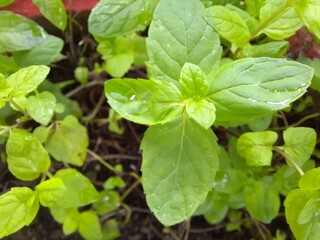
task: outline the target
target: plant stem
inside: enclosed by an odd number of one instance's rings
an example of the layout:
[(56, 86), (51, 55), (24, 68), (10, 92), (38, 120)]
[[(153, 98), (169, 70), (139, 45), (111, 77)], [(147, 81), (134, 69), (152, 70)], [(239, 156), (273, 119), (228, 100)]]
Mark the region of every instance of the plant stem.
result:
[(274, 149), (273, 150), (278, 153), (282, 156), (296, 169), (298, 173), (302, 176), (304, 175), (304, 171), (301, 168), (294, 160), (290, 158), (290, 156), (276, 146), (272, 148)]
[(298, 121), (299, 122), (296, 122), (291, 125), (290, 126), (290, 127), (294, 127), (298, 126), (302, 123), (310, 119), (315, 118), (320, 116), (320, 112), (318, 113), (316, 113), (306, 116)]
[(125, 201), (124, 200), (132, 191), (134, 189), (140, 184), (140, 179), (139, 179), (131, 185), (124, 193), (121, 197), (121, 202)]
[(106, 95), (102, 94), (98, 102), (93, 110), (90, 115), (87, 116), (82, 118), (82, 120), (86, 122), (87, 123), (91, 121), (97, 114), (101, 107), (104, 102), (105, 98), (105, 96)]
[(89, 149), (87, 149), (87, 153), (89, 154), (102, 164), (104, 166), (116, 174), (118, 173), (114, 167), (105, 161), (97, 154)]

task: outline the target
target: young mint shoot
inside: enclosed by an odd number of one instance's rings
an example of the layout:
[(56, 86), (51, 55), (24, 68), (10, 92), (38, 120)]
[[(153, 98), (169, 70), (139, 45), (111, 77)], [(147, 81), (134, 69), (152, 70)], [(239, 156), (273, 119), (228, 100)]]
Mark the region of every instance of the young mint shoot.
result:
[[(173, 225), (190, 218), (211, 189), (216, 171), (219, 165), (217, 139), (210, 127), (214, 125), (232, 126), (248, 123), (253, 120), (284, 108), (304, 94), (312, 79), (313, 69), (305, 65), (284, 59), (265, 58), (244, 58), (219, 67), (221, 49), (217, 32), (203, 20), (204, 6), (196, 0), (179, 3), (167, 0), (162, 0), (156, 8), (147, 39), (147, 49), (149, 57), (148, 72), (151, 80), (116, 79), (105, 82), (105, 90), (109, 105), (123, 117), (138, 123), (151, 125), (146, 132), (141, 145), (143, 153), (142, 176), (144, 189), (149, 207), (163, 225)], [(246, 41), (238, 43), (240, 47)], [(264, 221), (269, 222), (270, 216)], [(269, 158), (262, 161), (269, 162)]]

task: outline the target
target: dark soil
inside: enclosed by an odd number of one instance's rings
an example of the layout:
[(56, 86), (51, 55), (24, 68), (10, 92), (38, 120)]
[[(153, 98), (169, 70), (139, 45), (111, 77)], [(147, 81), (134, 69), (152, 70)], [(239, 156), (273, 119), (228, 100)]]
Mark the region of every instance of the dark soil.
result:
[[(276, 230), (280, 229), (287, 234), (287, 239), (293, 239), (287, 224), (283, 215), (274, 220), (270, 225), (264, 225), (253, 221), (245, 211), (243, 213), (244, 217), (241, 231), (226, 232), (227, 219), (218, 225), (210, 225), (201, 217), (195, 217), (189, 222), (185, 222), (171, 228), (164, 228), (154, 217), (147, 206), (141, 185), (136, 184), (136, 180), (131, 173), (140, 175), (141, 157), (139, 145), (146, 127), (129, 122), (121, 119), (120, 124), (125, 130), (123, 135), (118, 135), (109, 131), (107, 123), (98, 123), (94, 121), (87, 123), (90, 139), (90, 149), (99, 155), (112, 165), (121, 164), (124, 168), (123, 178), (126, 182), (128, 188), (121, 190), (121, 194), (133, 185), (137, 185), (123, 201), (130, 207), (131, 215), (129, 222), (124, 223), (129, 211), (122, 207), (117, 211), (101, 218), (101, 222), (114, 217), (119, 223), (120, 231), (122, 235), (119, 239), (137, 240), (142, 239), (157, 239), (224, 240), (262, 239), (261, 232), (269, 239), (270, 234), (275, 235)], [(95, 82), (96, 84), (86, 88), (82, 87), (76, 84), (66, 88), (65, 93), (80, 104), (84, 116), (90, 115), (95, 107), (99, 106), (99, 110), (94, 119), (104, 119), (108, 117), (108, 111), (109, 107), (106, 102), (103, 91), (103, 83), (110, 78), (106, 73), (96, 74), (93, 70), (93, 63), (101, 60), (95, 50), (95, 43), (88, 33), (84, 24), (87, 14), (82, 14), (75, 17), (76, 24), (69, 28), (66, 34), (55, 33), (66, 40), (66, 45), (64, 52), (66, 59), (53, 64), (50, 79), (55, 83), (74, 78), (73, 71), (81, 57), (85, 57), (85, 62), (91, 71), (90, 76), (90, 82)], [(60, 225), (54, 221), (47, 209), (42, 207), (35, 220), (31, 225), (5, 239), (20, 240), (37, 240), (82, 239), (78, 233), (67, 236), (63, 235)], [(312, 36), (303, 29), (290, 40), (291, 46), (288, 56), (295, 58), (304, 54), (309, 58), (320, 57), (319, 45), (315, 45)], [(89, 177), (98, 189), (101, 189), (101, 185), (106, 179), (114, 174), (88, 155), (85, 165), (79, 170)], [(27, 184), (15, 179), (8, 171), (4, 165), (0, 165), (0, 191), (3, 192), (13, 186), (22, 186)], [(292, 112), (280, 116), (286, 120), (280, 118), (275, 121), (277, 127), (283, 127), (283, 121), (293, 123), (309, 112), (313, 113), (320, 108), (318, 101), (313, 101), (317, 104), (307, 107), (303, 113)], [(228, 130), (220, 128), (215, 130), (222, 144), (226, 143), (226, 139), (230, 136)], [(145, 69), (133, 67), (126, 77), (144, 77)], [(311, 126), (319, 132), (319, 123), (312, 119), (303, 123), (304, 126)], [(304, 96), (296, 105), (308, 96), (319, 99), (319, 94), (311, 90), (308, 95)], [(50, 170), (54, 172), (65, 166), (55, 162)], [(50, 33), (51, 26), (47, 22), (41, 19), (41, 23), (45, 25)], [(30, 182), (29, 186), (34, 187), (37, 182)], [(316, 49), (311, 56), (310, 48)]]

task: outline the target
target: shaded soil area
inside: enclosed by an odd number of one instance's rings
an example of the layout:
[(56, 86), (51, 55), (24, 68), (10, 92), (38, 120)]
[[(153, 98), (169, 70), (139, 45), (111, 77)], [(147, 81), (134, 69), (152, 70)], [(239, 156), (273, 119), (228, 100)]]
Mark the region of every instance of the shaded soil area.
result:
[[(94, 62), (102, 62), (95, 50), (96, 45), (84, 26), (87, 14), (81, 14), (75, 17), (76, 24), (64, 34), (53, 32), (66, 40), (66, 45), (64, 51), (65, 59), (53, 64), (49, 79), (54, 82), (60, 82), (70, 79), (74, 79), (73, 72), (77, 65), (80, 58), (84, 58), (86, 66), (91, 70), (90, 75), (89, 86), (83, 86), (76, 84), (67, 87), (64, 91), (67, 96), (79, 102), (83, 112), (82, 123), (87, 126), (90, 138), (90, 144), (89, 148), (103, 159), (112, 165), (121, 164), (124, 170), (121, 176), (126, 182), (126, 188), (119, 190), (121, 194), (128, 193), (124, 201), (130, 210), (124, 207), (101, 218), (101, 222), (112, 218), (118, 220), (122, 240), (159, 239), (221, 240), (261, 239), (264, 234), (268, 240), (279, 229), (287, 234), (287, 239), (293, 239), (284, 217), (284, 212), (282, 208), (280, 216), (270, 224), (266, 225), (253, 221), (244, 209), (241, 230), (227, 232), (228, 219), (217, 225), (210, 225), (201, 217), (195, 217), (189, 222), (185, 222), (170, 228), (163, 227), (155, 218), (147, 207), (142, 188), (133, 174), (140, 175), (141, 157), (139, 146), (146, 127), (123, 120), (118, 123), (125, 130), (121, 136), (108, 130), (108, 123), (104, 120), (108, 118), (109, 110), (103, 91), (103, 83), (111, 77), (104, 72), (98, 74), (94, 72)], [(47, 209), (42, 207), (32, 225), (5, 239), (53, 240), (64, 239), (72, 240), (81, 239), (80, 235), (76, 233), (68, 236), (64, 236), (60, 225), (54, 221)], [(281, 112), (278, 118), (274, 120), (272, 127), (284, 127), (286, 123), (291, 124), (297, 122), (305, 116), (312, 114), (320, 109), (318, 92), (310, 90), (305, 96), (295, 103), (291, 112)], [(311, 58), (320, 57), (319, 47), (314, 41), (311, 35), (303, 29), (290, 40), (291, 46), (288, 55), (294, 58), (303, 55)], [(109, 177), (115, 174), (106, 168), (88, 154), (87, 159), (83, 167), (77, 169), (90, 178), (97, 188), (101, 190), (102, 183)], [(11, 175), (4, 165), (1, 165), (1, 192), (14, 186), (25, 186), (34, 187), (38, 182), (20, 182)], [(229, 129), (219, 128), (213, 129), (218, 136), (220, 144), (224, 145), (232, 134)], [(126, 77), (140, 78), (145, 76), (145, 68), (132, 67)], [(320, 126), (316, 119), (309, 119), (300, 124), (304, 126), (313, 127), (319, 134)], [(302, 112), (294, 111), (309, 97), (314, 99), (313, 104), (308, 104)], [(64, 167), (62, 163), (54, 162), (51, 168), (52, 173)], [(50, 33), (50, 24), (41, 18), (40, 22), (46, 24)], [(91, 116), (91, 121), (85, 121), (87, 116)]]

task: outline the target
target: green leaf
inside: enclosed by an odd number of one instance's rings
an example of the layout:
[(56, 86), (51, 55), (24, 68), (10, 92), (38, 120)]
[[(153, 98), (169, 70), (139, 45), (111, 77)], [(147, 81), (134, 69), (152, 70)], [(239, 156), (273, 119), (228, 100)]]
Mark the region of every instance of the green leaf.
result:
[(39, 141), (30, 133), (24, 130), (20, 129), (13, 129), (10, 133), (10, 135), (6, 145), (7, 159), (9, 169), (12, 174), (19, 179), (26, 181), (33, 180), (39, 177), (40, 174), (45, 172), (49, 169), (51, 162), (48, 154)]
[(57, 127), (55, 131), (46, 143), (46, 148), (48, 151), (56, 160), (72, 164), (78, 166), (82, 166), (86, 158), (86, 154), (89, 143), (89, 141), (86, 127), (80, 124), (77, 119), (73, 116), (69, 114), (63, 121), (59, 121), (56, 127)]
[(21, 69), (17, 72), (11, 75), (7, 78), (7, 82), (9, 86), (13, 89), (11, 93), (10, 94), (11, 97), (17, 97), (24, 96), (33, 91), (37, 88), (39, 84), (43, 82), (47, 76), (50, 70), (50, 68), (46, 66), (42, 65), (38, 65), (36, 66), (32, 66), (25, 68)]
[(181, 115), (183, 108), (180, 91), (173, 83), (155, 80), (116, 79), (105, 82), (105, 92), (111, 107), (123, 117), (137, 123), (151, 125), (161, 123), (165, 123), (174, 119)]
[(38, 139), (42, 144), (45, 143), (51, 131), (51, 128), (49, 127), (40, 126), (36, 128), (35, 128), (33, 132), (34, 137)]
[(108, 214), (109, 213), (119, 208), (121, 203), (121, 200), (118, 192), (116, 191), (104, 190), (100, 192), (100, 196), (99, 200), (94, 202), (92, 206), (97, 212), (97, 214), (102, 215)]
[(9, 51), (10, 52), (30, 49), (35, 46), (39, 44), (46, 39), (47, 35), (43, 28), (41, 27), (33, 21), (22, 16), (9, 11), (0, 11), (0, 52), (5, 52)]
[(311, 191), (315, 191), (320, 189), (320, 168), (316, 168), (308, 171), (303, 175), (299, 182), (299, 187), (303, 190), (311, 192)]
[(13, 58), (14, 57), (8, 57), (10, 56), (0, 54), (0, 73), (1, 73), (6, 77), (7, 77), (15, 72), (19, 70), (19, 68)]
[(239, 6), (240, 4), (240, 0), (201, 0), (202, 3), (207, 7), (209, 7), (213, 5), (222, 5), (231, 4)]
[(206, 201), (210, 201), (211, 205), (211, 207), (205, 214), (204, 212), (204, 217), (207, 222), (212, 225), (219, 223), (225, 218), (228, 212), (228, 208), (229, 209), (225, 202), (225, 201), (218, 193), (214, 192), (210, 192)]
[(248, 28), (251, 34), (256, 28), (260, 25), (258, 24), (260, 24), (258, 20), (251, 15), (246, 11), (240, 8), (230, 4), (227, 4), (226, 7), (239, 15), (243, 20)]
[(32, 0), (32, 1), (39, 9), (43, 16), (47, 18), (52, 24), (61, 30), (65, 30), (67, 23), (67, 16), (65, 8), (63, 3), (62, 0)]
[(243, 47), (241, 51), (241, 57), (256, 57), (254, 58), (261, 57), (265, 57), (282, 58), (287, 51), (289, 46), (289, 42), (285, 41), (272, 41), (274, 42), (263, 43), (265, 44), (254, 45), (248, 44)]
[(8, 97), (12, 90), (12, 89), (7, 82), (5, 77), (0, 73), (0, 108), (4, 107), (7, 101), (8, 101)]
[(32, 222), (35, 217), (37, 213), (39, 208), (39, 203), (36, 194), (30, 189), (26, 187), (14, 187), (8, 192), (0, 196), (0, 216), (1, 214), (0, 223), (0, 238), (2, 238), (20, 230), (22, 227), (27, 226)]
[(300, 18), (308, 29), (310, 31), (314, 33), (319, 40), (320, 38), (320, 25), (319, 18), (320, 6), (320, 2), (317, 0), (300, 0), (295, 3), (294, 7)]
[(103, 240), (114, 240), (119, 238), (120, 236), (121, 238), (121, 234), (118, 227), (118, 222), (114, 219), (110, 219), (105, 222), (102, 228)]
[(262, 0), (263, 4), (260, 10), (260, 20), (261, 24), (258, 30), (257, 35), (261, 33), (265, 33), (267, 35), (271, 38), (277, 40), (282, 40), (291, 36), (295, 34), (296, 31), (302, 27), (302, 23), (293, 7), (285, 0), (275, 0), (273, 1), (263, 1)]
[(189, 117), (194, 120), (200, 125), (206, 129), (210, 128), (213, 124), (216, 118), (215, 112), (216, 110), (215, 105), (211, 102), (209, 102), (203, 99), (202, 99), (198, 101), (190, 100), (186, 100), (186, 111)]
[(249, 13), (254, 17), (260, 16), (259, 15), (262, 1), (260, 0), (245, 0), (245, 2), (247, 9), (248, 13)]
[(154, 9), (158, 2), (158, 0), (101, 0), (93, 9), (90, 14), (88, 22), (89, 26), (89, 32), (96, 36), (107, 38), (125, 35), (135, 32), (143, 30), (147, 27), (151, 20)]
[(243, 19), (235, 12), (225, 7), (221, 6), (213, 6), (209, 8), (204, 12), (204, 17), (207, 22), (224, 38), (232, 43), (233, 43), (239, 47), (241, 47), (248, 43), (250, 38), (250, 33), (247, 25)]
[(267, 129), (268, 129), (273, 119), (273, 114), (269, 115), (267, 115), (263, 117), (259, 118), (256, 119), (252, 121), (248, 124), (249, 128), (253, 131), (263, 131)]
[(278, 147), (283, 150), (284, 150), (287, 155), (300, 166), (302, 166), (310, 157), (315, 148), (317, 137), (317, 135), (314, 129), (305, 127), (298, 127), (294, 128), (290, 128), (286, 129), (283, 133), (284, 142), (284, 146)]
[(218, 169), (218, 152), (217, 137), (209, 130), (205, 130), (196, 123), (186, 117), (161, 125), (156, 125), (148, 128), (141, 143), (141, 148), (143, 152), (142, 175), (142, 182), (148, 205), (159, 221), (166, 226), (170, 226), (188, 219), (204, 201), (208, 193), (212, 188), (216, 170)]
[(297, 240), (311, 240), (320, 238), (319, 218), (320, 214), (320, 209), (318, 203), (320, 199), (317, 192), (316, 194), (316, 198), (312, 198), (306, 191), (300, 189), (296, 189), (291, 192), (284, 201), (286, 219), (294, 235)]
[(15, 1), (16, 0), (0, 0), (0, 8), (4, 7), (8, 5), (9, 5)]
[(54, 95), (49, 92), (45, 91), (35, 95), (36, 96), (30, 96), (27, 101), (27, 104), (26, 109), (29, 115), (36, 121), (41, 124), (46, 125), (51, 121), (52, 116), (53, 116), (56, 105), (56, 99)]
[(63, 40), (57, 37), (51, 35), (47, 35), (49, 36), (43, 41), (29, 50), (22, 51), (18, 51), (13, 53), (13, 57), (16, 63), (21, 67), (27, 67), (33, 65), (48, 65), (54, 61), (59, 55), (62, 49), (64, 44)]
[(264, 223), (269, 223), (278, 215), (280, 204), (280, 200), (279, 195), (274, 186), (265, 182), (255, 180), (251, 179), (247, 184), (245, 188), (245, 199), (246, 207), (251, 216), (255, 219)]
[(106, 71), (113, 77), (123, 77), (129, 70), (134, 60), (134, 55), (133, 51), (128, 53), (116, 55), (109, 59), (108, 60), (106, 64)]
[(207, 74), (211, 73), (219, 64), (221, 53), (221, 48), (218, 34), (214, 31), (212, 27), (208, 25), (202, 17), (205, 7), (197, 0), (179, 1), (161, 0), (158, 5), (155, 11), (152, 22), (149, 29), (149, 36), (147, 39), (147, 50), (150, 61), (147, 64), (149, 76), (153, 79), (172, 81), (178, 81), (182, 67), (187, 62), (197, 65)]
[(83, 85), (86, 85), (88, 82), (89, 73), (89, 69), (85, 66), (78, 66), (74, 71), (75, 79)]
[(209, 87), (209, 83), (206, 75), (202, 70), (200, 67), (191, 63), (185, 63), (181, 71), (179, 80), (181, 91), (184, 97), (189, 98), (191, 98), (195, 100), (198, 100), (202, 98), (207, 95), (207, 92)]
[(94, 187), (88, 178), (83, 175), (79, 172), (74, 169), (63, 169), (58, 171), (57, 171), (55, 175), (50, 179), (43, 182), (36, 186), (36, 190), (38, 194), (41, 205), (48, 207), (52, 207), (59, 206), (65, 208), (72, 208), (84, 206), (89, 204), (99, 199), (99, 194)]
[[(301, 176), (294, 167), (287, 165), (282, 165), (281, 167), (277, 169), (276, 173), (273, 176), (274, 182), (278, 190), (282, 195), (287, 196), (293, 189), (298, 187), (298, 183), (301, 177)], [(311, 160), (305, 163), (302, 167), (302, 171), (307, 171), (315, 167), (315, 162)]]
[(283, 59), (261, 58), (246, 58), (223, 65), (216, 73), (209, 76), (209, 81), (211, 85), (208, 95), (213, 102), (216, 108), (216, 124), (230, 124), (234, 125), (247, 123), (254, 119), (267, 115), (280, 109), (286, 108), (289, 104), (303, 95), (310, 84), (314, 70), (305, 65), (295, 62)]
[(81, 213), (80, 212), (79, 221), (79, 231), (82, 237), (87, 240), (98, 240), (102, 239), (102, 232), (99, 220), (96, 214), (92, 211), (85, 211)]
[(271, 164), (273, 154), (272, 153), (272, 148), (273, 144), (277, 141), (278, 136), (276, 132), (270, 131), (265, 131), (263, 132), (248, 132), (241, 135), (237, 142), (237, 149), (240, 155), (245, 158), (248, 165), (255, 166), (270, 166)]
[(109, 177), (105, 182), (103, 185), (104, 189), (109, 190), (115, 189), (116, 187), (121, 188), (125, 187), (126, 185), (122, 178), (117, 176), (113, 176), (115, 177)]

